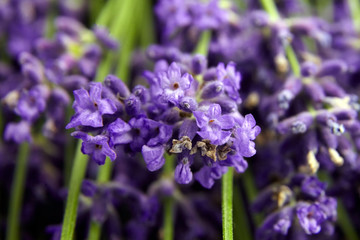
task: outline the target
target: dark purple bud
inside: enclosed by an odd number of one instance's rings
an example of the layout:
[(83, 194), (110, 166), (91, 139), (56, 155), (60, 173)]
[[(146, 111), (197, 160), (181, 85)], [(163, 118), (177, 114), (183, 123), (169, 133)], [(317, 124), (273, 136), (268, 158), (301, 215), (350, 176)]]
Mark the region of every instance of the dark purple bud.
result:
[(192, 112), (196, 110), (197, 110), (198, 106), (196, 99), (195, 99), (191, 97), (183, 97), (179, 102), (179, 106), (181, 110), (183, 110), (187, 112)]
[(125, 122), (119, 118), (117, 120), (112, 123), (108, 126), (108, 130), (110, 137), (110, 145), (113, 146), (119, 144), (125, 144), (129, 143), (133, 140), (130, 130), (131, 132), (131, 127)]
[(132, 94), (124, 101), (125, 107), (125, 109), (128, 115), (133, 116), (137, 116), (142, 113), (142, 109), (141, 108), (142, 104), (139, 98), (138, 98)]
[(23, 75), (28, 79), (34, 84), (37, 84), (43, 81), (44, 77), (44, 70), (42, 65), (40, 61), (30, 54), (25, 52), (24, 52), (20, 54), (20, 62), (22, 70)]
[(224, 85), (222, 82), (218, 81), (214, 81), (207, 83), (203, 88), (201, 98), (205, 99), (209, 99), (214, 98), (220, 95), (224, 92)]
[(301, 64), (301, 75), (304, 77), (309, 77), (313, 76), (318, 72), (318, 68), (317, 65), (312, 62), (303, 62), (305, 63)]
[(281, 91), (277, 96), (277, 100), (278, 104), (281, 109), (285, 109), (285, 110), (289, 108), (290, 104), (290, 103), (294, 97), (294, 95), (291, 91), (286, 89), (286, 90)]
[(104, 83), (105, 85), (113, 91), (115, 95), (119, 95), (122, 98), (128, 98), (130, 95), (130, 91), (124, 82), (114, 75), (109, 75), (105, 78)]
[(85, 87), (89, 81), (87, 78), (81, 75), (69, 75), (71, 76), (66, 76), (62, 82), (61, 81), (61, 85), (65, 87), (67, 89), (71, 91)]
[(55, 25), (56, 27), (59, 32), (62, 32), (70, 36), (75, 38), (79, 36), (85, 29), (83, 25), (79, 22), (74, 19), (75, 18), (65, 17), (57, 17), (55, 21)]
[(332, 60), (328, 60), (324, 62), (316, 75), (316, 77), (321, 78), (321, 77), (330, 76), (335, 76), (339, 74), (343, 73), (347, 71), (347, 64), (343, 61), (338, 59), (334, 59)]
[(326, 183), (320, 182), (318, 178), (314, 176), (309, 176), (303, 180), (301, 187), (301, 191), (305, 194), (316, 199), (322, 195), (325, 194)]
[(149, 90), (145, 87), (141, 85), (138, 85), (133, 88), (132, 92), (134, 95), (135, 96), (140, 99), (142, 103), (146, 103), (149, 99), (150, 97)]
[(5, 129), (4, 135), (4, 139), (8, 141), (12, 140), (13, 141), (19, 144), (21, 144), (23, 142), (30, 142), (32, 138), (31, 135), (31, 127), (29, 122), (25, 121), (22, 121), (18, 123), (8, 123)]
[(204, 71), (207, 67), (207, 58), (205, 56), (197, 54), (198, 55), (193, 56), (191, 60), (191, 66), (190, 68), (192, 73), (195, 74), (200, 74), (204, 72)]
[(321, 84), (327, 96), (337, 97), (342, 98), (346, 96), (346, 93), (337, 83), (329, 81), (325, 81)]
[(193, 174), (190, 168), (191, 164), (191, 157), (193, 158), (194, 155), (190, 155), (185, 153), (183, 154), (179, 154), (178, 157), (178, 164), (175, 169), (174, 177), (177, 183), (178, 182), (180, 184), (186, 184), (190, 183), (193, 177)]
[(164, 165), (165, 161), (164, 155), (165, 151), (163, 146), (150, 147), (145, 145), (144, 144), (141, 151), (145, 162), (149, 171), (155, 171), (159, 169)]
[(92, 181), (86, 179), (82, 182), (81, 191), (85, 196), (89, 197), (93, 197), (95, 195), (97, 188), (96, 184)]
[(208, 69), (207, 69), (204, 74), (203, 77), (204, 81), (212, 81), (217, 79), (217, 69), (213, 67)]
[(148, 47), (146, 53), (149, 58), (153, 60), (162, 59), (165, 57), (165, 49), (162, 47), (158, 45), (150, 45), (152, 46)]
[(305, 133), (312, 124), (314, 120), (314, 117), (308, 112), (304, 112), (297, 115), (282, 121), (276, 126), (277, 131), (281, 134), (288, 134), (286, 133), (298, 134)]
[(117, 49), (119, 45), (117, 41), (110, 36), (108, 30), (105, 28), (101, 26), (96, 26), (94, 29), (94, 33), (97, 39), (106, 47), (110, 49), (115, 50)]
[(316, 102), (321, 102), (325, 97), (325, 93), (322, 87), (319, 83), (315, 82), (312, 82), (308, 84), (304, 84), (304, 87), (305, 91), (311, 98), (313, 100)]

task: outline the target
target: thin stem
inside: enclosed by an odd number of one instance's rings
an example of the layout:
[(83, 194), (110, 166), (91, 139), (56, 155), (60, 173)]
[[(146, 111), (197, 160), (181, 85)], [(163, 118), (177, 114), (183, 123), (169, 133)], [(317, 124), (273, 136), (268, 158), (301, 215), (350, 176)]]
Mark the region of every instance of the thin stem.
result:
[(155, 42), (155, 37), (154, 32), (155, 34), (154, 25), (153, 14), (152, 10), (151, 3), (150, 1), (144, 1), (143, 6), (142, 4), (143, 17), (142, 24), (137, 25), (140, 29), (141, 34), (140, 37), (140, 43), (141, 47), (145, 48), (150, 45), (150, 44)]
[(26, 172), (29, 153), (29, 144), (26, 142), (21, 144), (19, 150), (18, 155), (16, 161), (16, 165), (13, 179), (13, 183), (11, 192), (8, 219), (7, 229), (7, 233), (6, 240), (15, 240), (19, 239), (20, 227), (20, 219), (21, 209), (25, 187)]
[[(163, 240), (173, 240), (174, 238), (174, 199), (170, 197), (166, 197), (164, 200), (164, 216), (163, 220), (164, 236)], [(175, 163), (174, 155), (165, 155), (165, 164), (163, 168), (163, 174), (162, 172), (163, 177), (171, 177), (172, 174), (174, 169), (174, 161)]]
[(359, 32), (360, 32), (360, 4), (359, 0), (348, 0), (348, 4), (351, 14), (353, 20), (353, 24), (356, 31)]
[(88, 161), (88, 156), (81, 153), (81, 143), (82, 142), (78, 141), (74, 164), (72, 170), (69, 188), (69, 191), (67, 199), (64, 218), (62, 228), (61, 240), (72, 240), (73, 238), (76, 222), (78, 203), (81, 185), (85, 174)]
[(224, 174), (222, 178), (222, 214), (223, 234), (223, 240), (232, 240), (233, 238), (233, 168), (229, 166), (227, 173)]
[(198, 43), (194, 51), (192, 52), (199, 54), (203, 54), (201, 55), (207, 56), (208, 53), (209, 43), (211, 39), (211, 31), (207, 30), (209, 31), (205, 31), (202, 33)]

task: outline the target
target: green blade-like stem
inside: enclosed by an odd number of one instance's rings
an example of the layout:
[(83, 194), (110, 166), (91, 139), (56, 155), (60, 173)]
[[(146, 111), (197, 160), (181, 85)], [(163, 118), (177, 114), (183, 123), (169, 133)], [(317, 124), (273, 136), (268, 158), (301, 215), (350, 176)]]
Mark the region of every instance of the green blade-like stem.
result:
[(72, 240), (73, 238), (76, 222), (78, 204), (81, 185), (84, 178), (87, 166), (88, 160), (88, 156), (81, 153), (81, 143), (82, 142), (78, 141), (78, 145), (76, 150), (76, 154), (74, 160), (74, 164), (72, 168), (71, 178), (70, 179), (69, 190), (66, 205), (63, 223), (61, 236), (61, 240)]
[(223, 235), (223, 240), (233, 240), (233, 168), (229, 166), (227, 173), (224, 174), (222, 178), (222, 215)]
[(25, 189), (25, 183), (29, 153), (29, 147), (30, 149), (29, 143), (25, 142), (20, 145), (18, 154), (15, 165), (15, 169), (12, 186), (10, 198), (9, 203), (10, 204), (9, 208), (6, 237), (6, 240), (16, 240), (20, 239), (20, 216), (22, 207), (23, 197)]

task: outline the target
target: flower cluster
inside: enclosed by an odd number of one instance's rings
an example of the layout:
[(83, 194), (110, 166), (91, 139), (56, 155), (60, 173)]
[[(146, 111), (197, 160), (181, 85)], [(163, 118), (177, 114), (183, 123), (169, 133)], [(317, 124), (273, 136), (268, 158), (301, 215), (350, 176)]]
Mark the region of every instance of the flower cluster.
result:
[[(205, 58), (199, 55), (191, 57), (191, 64), (187, 65), (183, 62), (173, 62), (169, 65), (165, 60), (158, 60), (155, 65), (155, 72), (144, 72), (149, 88), (139, 84), (130, 91), (122, 81), (113, 75), (107, 76), (103, 85), (99, 83), (90, 83), (88, 90), (82, 89), (74, 91), (75, 100), (73, 106), (75, 113), (67, 127), (79, 129), (71, 135), (83, 140), (82, 152), (89, 155), (99, 164), (104, 164), (107, 155), (112, 161), (116, 159), (117, 151), (123, 151), (133, 154), (141, 152), (147, 167), (150, 171), (156, 171), (164, 165), (166, 154), (176, 154), (177, 164), (175, 171), (175, 179), (178, 183), (185, 184), (189, 183), (193, 177), (191, 168), (200, 169), (193, 175), (205, 188), (211, 188), (215, 180), (221, 177), (226, 171), (228, 166), (234, 166), (238, 172), (243, 172), (247, 167), (247, 163), (243, 157), (251, 157), (256, 153), (254, 140), (260, 131), (251, 113), (244, 117), (238, 112), (239, 94), (241, 75), (237, 72), (233, 63), (226, 65), (220, 63), (217, 67), (207, 68)], [(198, 68), (199, 61), (203, 65)]]
[(113, 49), (117, 47), (117, 43), (101, 28), (96, 28), (93, 32), (85, 28), (82, 24), (71, 18), (65, 17), (58, 17), (55, 22), (56, 28), (56, 35), (54, 39), (39, 38), (34, 44), (35, 54), (24, 51), (19, 54), (18, 61), (21, 68), (21, 74), (14, 72), (12, 78), (8, 77), (3, 83), (4, 91), (2, 98), (2, 102), (6, 105), (7, 109), (19, 116), (21, 120), (18, 122), (12, 122), (7, 125), (5, 131), (5, 139), (14, 141), (18, 143), (26, 141), (31, 141), (31, 126), (45, 114), (46, 119), (42, 129), (43, 135), (51, 139), (56, 139), (60, 140), (64, 134), (63, 127), (66, 120), (66, 107), (70, 104), (71, 98), (68, 92), (86, 85), (95, 76), (95, 72), (101, 58), (102, 51), (101, 44), (106, 48)]

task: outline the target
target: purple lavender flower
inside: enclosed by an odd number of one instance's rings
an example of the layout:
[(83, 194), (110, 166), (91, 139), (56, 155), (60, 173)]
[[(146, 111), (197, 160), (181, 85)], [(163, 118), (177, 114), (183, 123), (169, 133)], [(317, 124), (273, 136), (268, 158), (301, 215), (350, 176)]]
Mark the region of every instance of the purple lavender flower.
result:
[(227, 64), (226, 69), (224, 64), (223, 63), (219, 63), (217, 67), (217, 77), (219, 81), (223, 82), (225, 89), (226, 94), (232, 99), (237, 102), (241, 101), (240, 100), (239, 91), (240, 87), (241, 77), (240, 73), (236, 71), (235, 64), (236, 63), (231, 62)]
[(16, 108), (15, 111), (24, 119), (28, 121), (33, 121), (37, 119), (41, 113), (45, 110), (46, 104), (46, 99), (48, 98), (49, 92), (46, 86), (40, 85), (36, 85), (28, 91), (24, 90), (21, 94)]
[(203, 139), (207, 139), (211, 141), (211, 143), (217, 145), (221, 145), (225, 143), (229, 140), (231, 135), (231, 131), (225, 131), (227, 130), (231, 130), (234, 126), (235, 123), (233, 117), (229, 115), (221, 115), (221, 106), (217, 104), (213, 104), (208, 107), (209, 108), (202, 111), (194, 111), (193, 113), (196, 119), (198, 127), (202, 130), (197, 132)]
[(18, 123), (11, 123), (7, 124), (4, 135), (4, 139), (7, 140), (12, 140), (19, 144), (26, 141), (30, 142), (32, 138), (31, 135), (31, 126), (29, 122), (25, 121), (22, 121)]
[(307, 234), (315, 234), (319, 233), (321, 229), (321, 225), (325, 220), (326, 216), (318, 203), (311, 204), (303, 202), (301, 202), (297, 204), (296, 212), (300, 223), (302, 227)]
[(92, 157), (92, 158), (97, 164), (102, 165), (105, 163), (106, 156), (108, 156), (112, 161), (116, 159), (116, 154), (114, 150), (110, 148), (108, 141), (109, 141), (108, 137), (103, 135), (91, 136), (83, 132), (78, 131), (74, 131), (71, 135), (76, 138), (83, 139), (81, 151), (85, 154), (86, 154)]
[(133, 139), (133, 138), (130, 132), (131, 130), (131, 126), (119, 118), (118, 119), (109, 125), (108, 128), (107, 127), (110, 137), (110, 145), (113, 146), (119, 144), (125, 144), (130, 143)]
[(75, 114), (69, 123), (66, 127), (67, 129), (79, 126), (103, 127), (103, 121), (102, 116), (105, 114), (112, 114), (116, 112), (116, 108), (114, 103), (109, 99), (103, 99), (101, 96), (102, 87), (101, 83), (91, 83), (90, 86), (90, 90), (89, 92), (84, 89), (81, 89), (74, 91), (74, 95), (75, 99), (73, 106), (75, 110)]
[(144, 145), (141, 151), (145, 162), (149, 171), (155, 171), (159, 169), (164, 165), (165, 161), (164, 155), (165, 151), (164, 147), (162, 146), (150, 147), (146, 145)]
[(256, 152), (255, 148), (255, 144), (253, 141), (260, 132), (261, 130), (259, 126), (256, 126), (256, 123), (254, 118), (251, 114), (247, 114), (241, 124), (237, 128), (236, 126), (234, 134), (235, 136), (234, 145), (237, 150), (241, 155), (245, 157), (249, 157), (253, 156)]
[(158, 77), (159, 85), (163, 91), (163, 95), (165, 99), (176, 105), (178, 104), (180, 98), (181, 98), (185, 95), (185, 91), (190, 88), (191, 83), (193, 79), (191, 75), (187, 73), (181, 76), (181, 70), (179, 66), (175, 63), (172, 63), (166, 72), (162, 72), (158, 73)]

